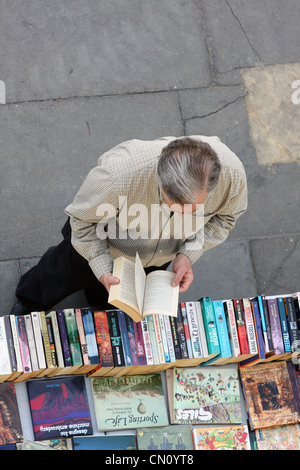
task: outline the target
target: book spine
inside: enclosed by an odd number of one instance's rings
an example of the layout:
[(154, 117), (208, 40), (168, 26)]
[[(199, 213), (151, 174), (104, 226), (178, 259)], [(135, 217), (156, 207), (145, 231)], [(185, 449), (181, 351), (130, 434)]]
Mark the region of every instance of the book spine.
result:
[(234, 305), (234, 309), (236, 318), (237, 328), (241, 354), (249, 354), (249, 347), (247, 337), (247, 333), (244, 319), (244, 315), (242, 305), (241, 299), (234, 299), (233, 301)]
[(170, 362), (176, 362), (175, 348), (174, 345), (172, 330), (171, 326), (170, 317), (166, 315), (164, 315), (163, 318), (164, 319), (166, 335), (168, 348), (170, 356)]
[(107, 315), (109, 330), (110, 335), (115, 367), (125, 367), (125, 361), (124, 357), (122, 344), (121, 339), (121, 335), (119, 327), (118, 318), (118, 312), (114, 310), (108, 310)]
[(249, 348), (249, 353), (252, 354), (257, 354), (258, 352), (257, 344), (256, 339), (255, 330), (252, 312), (251, 304), (249, 299), (247, 298), (243, 298), (245, 299), (242, 299), (244, 311), (244, 315), (247, 333), (248, 342)]
[(197, 317), (195, 302), (187, 302), (186, 304), (185, 302), (186, 309), (189, 328), (190, 337), (193, 356), (195, 358), (199, 358), (203, 357), (203, 354), (201, 344), (199, 327)]
[(270, 321), (272, 337), (274, 348), (275, 354), (278, 355), (284, 354), (284, 348), (281, 328), (278, 308), (276, 299), (267, 299), (267, 303), (269, 312)]
[(241, 354), (240, 346), (239, 344), (237, 328), (232, 299), (224, 302), (224, 306), (225, 316), (226, 316), (229, 335), (229, 340), (230, 338), (232, 352), (234, 357), (239, 357)]
[(74, 309), (64, 309), (64, 313), (67, 333), (71, 356), (73, 366), (79, 366), (83, 364), (82, 360), (81, 351), (76, 320), (75, 315)]
[(96, 340), (97, 342), (101, 367), (114, 367), (114, 362), (108, 324), (107, 313), (104, 311), (98, 311), (94, 313), (94, 318), (96, 334)]
[(38, 359), (37, 354), (32, 324), (31, 316), (30, 314), (26, 314), (25, 316), (24, 314), (26, 332), (28, 341), (28, 346), (30, 354), (31, 361), (32, 371), (38, 371), (39, 369)]
[(37, 353), (38, 362), (39, 366), (39, 369), (45, 369), (46, 367), (46, 363), (44, 349), (42, 336), (41, 331), (41, 324), (40, 319), (39, 312), (31, 312), (31, 317), (34, 336)]
[(52, 327), (51, 318), (47, 317), (47, 314), (46, 317), (46, 322), (49, 340), (50, 349), (51, 353), (52, 361), (53, 366), (57, 367), (56, 353), (54, 339), (53, 331)]
[(267, 326), (265, 314), (264, 309), (262, 304), (262, 300), (261, 296), (259, 296), (255, 299), (257, 299), (259, 311), (259, 316), (260, 314), (262, 328), (265, 351), (267, 353), (271, 352), (270, 351), (270, 347), (267, 330)]
[(12, 372), (17, 372), (17, 363), (15, 351), (14, 346), (14, 344), (9, 315), (5, 315), (4, 318), (4, 324), (7, 341), (7, 344), (10, 361), (11, 367)]
[(204, 324), (202, 312), (201, 305), (199, 301), (196, 301), (195, 304), (197, 316), (198, 323), (199, 327), (200, 337), (203, 353), (203, 357), (205, 357), (205, 358), (209, 356), (208, 352), (207, 341), (206, 337)]
[(125, 319), (127, 327), (128, 336), (130, 349), (131, 352), (132, 362), (133, 365), (136, 366), (138, 365), (138, 361), (137, 348), (135, 337), (133, 322), (133, 320), (129, 315), (125, 315)]
[(100, 359), (99, 358), (97, 343), (94, 324), (92, 310), (85, 308), (81, 310), (84, 329), (85, 333), (88, 352), (90, 364), (99, 364)]
[(299, 345), (300, 337), (297, 325), (297, 321), (293, 298), (289, 296), (284, 298), (286, 309), (288, 319), (288, 323), (290, 335), (290, 340), (292, 348), (293, 351), (297, 349), (297, 344), (299, 350)]
[(57, 318), (59, 329), (60, 335), (63, 354), (64, 359), (64, 363), (66, 367), (71, 367), (72, 365), (71, 353), (70, 350), (68, 338), (66, 327), (65, 318), (63, 310), (58, 310), (57, 313)]
[(178, 333), (177, 318), (176, 318), (172, 316), (169, 317), (171, 329), (173, 339), (175, 355), (176, 360), (178, 360), (182, 358), (181, 354), (179, 338)]
[(265, 297), (265, 296), (258, 297), (261, 304), (261, 310), (263, 313), (264, 318), (266, 326), (267, 335), (269, 348), (269, 351), (273, 351), (274, 349), (272, 338), (270, 320), (269, 313), (267, 305), (267, 301)]
[(16, 316), (17, 328), (18, 332), (20, 349), (23, 368), (24, 373), (28, 373), (32, 372), (28, 342), (26, 331), (25, 322), (25, 318), (22, 316)]
[[(11, 374), (12, 370), (10, 360), (8, 346), (5, 328), (4, 318), (0, 316), (0, 375), (4, 375)], [(2, 403), (1, 406), (2, 408)]]
[(292, 352), (291, 347), (289, 333), (288, 325), (285, 307), (284, 303), (284, 299), (280, 296), (277, 300), (279, 314), (282, 332), (283, 341), (284, 347), (285, 352), (288, 353)]
[(207, 342), (209, 355), (212, 354), (220, 354), (220, 348), (217, 331), (215, 321), (212, 299), (209, 297), (200, 299), (203, 316), (204, 325), (206, 333)]
[(16, 319), (15, 315), (9, 315), (10, 322), (13, 339), (14, 349), (16, 355), (17, 367), (17, 371), (22, 373), (23, 369), (22, 361), (21, 357), (19, 341), (17, 328)]
[(188, 324), (188, 320), (187, 316), (186, 307), (184, 302), (181, 302), (180, 304), (182, 316), (183, 325), (186, 343), (188, 354), (189, 358), (193, 358), (193, 354), (191, 342), (190, 333)]
[(56, 361), (58, 366), (62, 368), (65, 367), (64, 359), (63, 356), (62, 347), (59, 329), (56, 311), (50, 311), (45, 317), (50, 319), (51, 327), (53, 335), (54, 344)]
[(82, 316), (81, 311), (81, 309), (75, 309), (75, 315), (78, 333), (78, 336), (81, 350), (82, 360), (84, 365), (90, 365), (90, 363), (87, 344), (86, 337), (84, 329)]
[(154, 326), (158, 351), (159, 359), (159, 363), (161, 364), (165, 363), (165, 359), (162, 341), (161, 333), (160, 328), (159, 319), (157, 314), (153, 314)]
[(44, 311), (42, 311), (38, 313), (40, 314), (41, 330), (43, 340), (45, 355), (46, 360), (47, 368), (52, 368), (54, 367), (52, 354), (50, 345), (49, 336), (46, 318), (46, 315)]
[(129, 342), (127, 327), (125, 319), (125, 314), (122, 310), (118, 310), (118, 317), (119, 327), (121, 335), (121, 340), (123, 348), (123, 351), (125, 362), (127, 366), (133, 366), (131, 352)]
[(147, 365), (146, 353), (145, 350), (143, 338), (143, 334), (141, 324), (141, 322), (134, 322), (134, 330), (137, 347), (137, 349), (138, 361), (139, 365)]
[(189, 358), (187, 346), (185, 337), (183, 321), (181, 308), (180, 303), (178, 306), (176, 323), (177, 325), (177, 332), (179, 341), (181, 356), (182, 359), (186, 359)]
[(251, 301), (251, 305), (253, 313), (254, 324), (255, 328), (257, 342), (258, 348), (259, 356), (261, 359), (265, 359), (266, 355), (265, 354), (265, 348), (261, 318), (259, 308), (258, 300), (256, 299), (252, 299)]
[(298, 332), (300, 335), (300, 292), (295, 292), (297, 293), (293, 293), (292, 295), (294, 302), (295, 311), (296, 315), (297, 325)]
[(222, 301), (213, 301), (213, 306), (215, 318), (215, 322), (216, 322), (220, 348), (221, 352), (221, 356), (226, 357), (231, 357), (232, 354), (230, 344), (225, 315), (225, 313)]
[(153, 365), (154, 363), (152, 350), (151, 343), (150, 335), (148, 327), (148, 323), (146, 318), (141, 319), (141, 325), (142, 329), (143, 339), (145, 350), (147, 362), (148, 365)]
[(160, 315), (159, 313), (158, 317), (160, 328), (162, 340), (163, 349), (165, 358), (165, 362), (168, 363), (170, 362), (170, 357), (168, 347), (166, 334), (164, 320), (163, 315)]
[(161, 362), (159, 362), (159, 357), (157, 345), (155, 330), (154, 323), (153, 315), (149, 315), (145, 317), (145, 319), (147, 323), (149, 333), (151, 344), (153, 358), (153, 362), (156, 366), (157, 365)]

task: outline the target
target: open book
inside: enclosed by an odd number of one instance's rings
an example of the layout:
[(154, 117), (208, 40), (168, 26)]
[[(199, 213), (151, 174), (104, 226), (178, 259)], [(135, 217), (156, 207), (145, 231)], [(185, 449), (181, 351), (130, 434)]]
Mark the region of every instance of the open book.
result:
[(120, 284), (110, 286), (108, 302), (126, 313), (136, 322), (141, 321), (144, 316), (154, 314), (161, 314), (173, 316), (177, 316), (178, 301), (179, 293), (179, 286), (172, 287), (171, 284), (175, 274), (169, 271), (157, 270), (146, 275), (140, 259), (137, 252), (135, 263), (123, 257), (118, 257), (114, 262), (113, 275), (120, 279)]

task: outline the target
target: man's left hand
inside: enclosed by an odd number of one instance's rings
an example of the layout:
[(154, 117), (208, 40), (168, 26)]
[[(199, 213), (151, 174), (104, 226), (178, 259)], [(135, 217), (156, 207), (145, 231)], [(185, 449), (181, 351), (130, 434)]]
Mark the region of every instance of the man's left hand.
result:
[(179, 292), (186, 292), (190, 286), (194, 279), (191, 260), (184, 254), (178, 254), (174, 260), (172, 266), (172, 271), (176, 274), (172, 282), (173, 288), (179, 284)]

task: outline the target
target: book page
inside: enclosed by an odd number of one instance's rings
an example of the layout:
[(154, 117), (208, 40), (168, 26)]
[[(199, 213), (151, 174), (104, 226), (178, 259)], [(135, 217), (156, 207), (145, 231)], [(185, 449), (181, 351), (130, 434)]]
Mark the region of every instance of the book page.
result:
[(179, 286), (175, 287), (170, 286), (175, 275), (176, 274), (168, 271), (153, 271), (152, 273), (148, 274), (146, 284), (145, 295), (143, 309), (143, 315), (156, 314), (163, 314), (177, 317), (177, 313), (179, 290)]
[(145, 271), (142, 264), (139, 256), (137, 252), (136, 254), (135, 271), (135, 290), (139, 311), (142, 312), (143, 308), (144, 297), (145, 293), (146, 275)]
[(118, 298), (121, 302), (125, 303), (134, 309), (140, 312), (136, 295), (135, 290), (135, 264), (125, 258), (122, 257), (122, 265), (121, 272), (119, 277), (120, 279), (120, 283), (118, 286), (119, 290), (118, 291)]

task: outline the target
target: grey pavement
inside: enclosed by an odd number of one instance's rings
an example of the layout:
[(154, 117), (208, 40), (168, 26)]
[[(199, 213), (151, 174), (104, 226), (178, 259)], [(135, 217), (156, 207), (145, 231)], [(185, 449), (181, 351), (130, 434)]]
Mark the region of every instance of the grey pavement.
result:
[[(0, 78), (6, 85), (6, 104), (0, 104), (1, 219), (0, 234), (0, 315), (9, 313), (19, 276), (33, 266), (47, 249), (61, 241), (60, 229), (66, 219), (64, 208), (71, 202), (84, 178), (102, 153), (122, 141), (133, 138), (149, 140), (165, 135), (217, 135), (241, 158), (247, 173), (250, 205), (224, 244), (206, 253), (194, 266), (195, 280), (188, 292), (181, 296), (181, 300), (193, 300), (209, 295), (216, 299), (290, 293), (300, 290), (300, 166), (299, 124), (300, 106), (296, 87), (300, 88), (300, 4), (298, 0), (166, 0), (29, 0), (22, 2), (11, 0), (0, 5)], [(80, 292), (61, 302), (60, 307), (79, 307), (87, 305), (84, 295)]]

